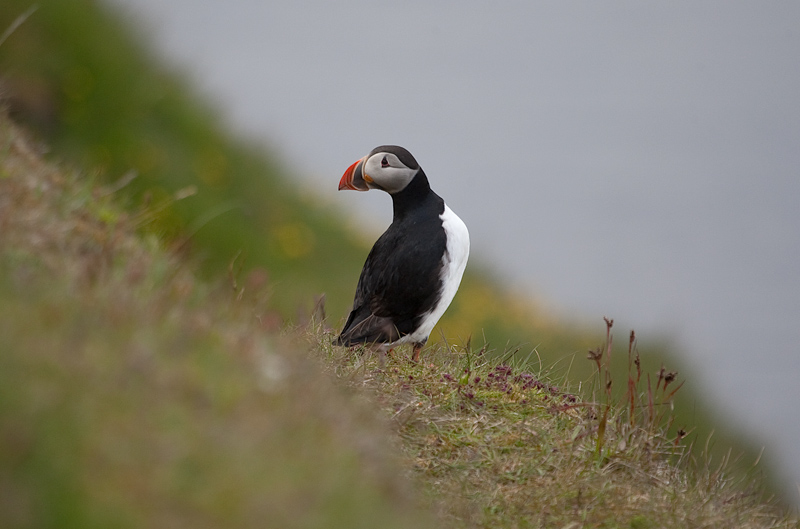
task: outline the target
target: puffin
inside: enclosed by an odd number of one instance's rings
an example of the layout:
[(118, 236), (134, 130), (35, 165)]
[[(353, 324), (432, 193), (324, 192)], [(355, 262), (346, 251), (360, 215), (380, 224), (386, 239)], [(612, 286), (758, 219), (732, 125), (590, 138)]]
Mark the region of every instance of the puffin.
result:
[(339, 190), (367, 191), (375, 188), (391, 195), (393, 206), (393, 221), (378, 239), (369, 253), (358, 280), (352, 309), (340, 334), (333, 343), (342, 346), (364, 345), (383, 354), (404, 343), (413, 344), (412, 361), (418, 362), (421, 350), (434, 327), (452, 301), (459, 287), (468, 259), (470, 242), (467, 226), (431, 188), (426, 174), (409, 151), (397, 145), (382, 145), (348, 167), (339, 183)]

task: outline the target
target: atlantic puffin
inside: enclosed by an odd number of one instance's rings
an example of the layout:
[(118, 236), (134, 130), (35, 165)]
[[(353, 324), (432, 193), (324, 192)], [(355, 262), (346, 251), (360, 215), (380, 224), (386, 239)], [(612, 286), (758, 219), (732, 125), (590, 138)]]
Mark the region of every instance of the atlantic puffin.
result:
[(341, 178), (338, 189), (362, 191), (377, 189), (389, 193), (393, 202), (393, 222), (376, 242), (368, 255), (357, 284), (352, 311), (334, 345), (351, 346), (362, 344), (383, 352), (405, 343), (413, 344), (412, 360), (418, 363), (421, 350), (432, 330), (453, 299), (459, 286), (467, 263), (469, 251), (469, 234), (465, 224), (430, 187), (427, 176), (410, 152), (400, 146), (384, 145), (376, 148), (349, 167)]

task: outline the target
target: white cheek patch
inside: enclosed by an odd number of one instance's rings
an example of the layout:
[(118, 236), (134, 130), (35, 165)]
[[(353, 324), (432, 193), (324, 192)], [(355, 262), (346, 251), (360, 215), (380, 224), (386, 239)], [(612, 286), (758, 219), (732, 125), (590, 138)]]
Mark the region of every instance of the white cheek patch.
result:
[[(378, 188), (390, 193), (398, 192), (405, 188), (418, 171), (409, 168), (403, 165), (395, 155), (390, 153), (376, 153), (369, 158), (363, 166), (364, 180), (368, 182), (372, 181), (374, 188)], [(382, 166), (382, 161), (385, 156), (389, 164), (386, 168)]]

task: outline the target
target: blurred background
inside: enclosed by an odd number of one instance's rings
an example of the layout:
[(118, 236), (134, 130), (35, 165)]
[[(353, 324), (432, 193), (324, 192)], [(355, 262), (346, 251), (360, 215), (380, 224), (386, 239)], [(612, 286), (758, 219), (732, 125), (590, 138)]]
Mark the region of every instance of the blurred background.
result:
[[(106, 61), (62, 68), (52, 50), (36, 65), (59, 73), (57, 94), (19, 62), (3, 59), (18, 106), (40, 130), (52, 132), (62, 121), (94, 142), (87, 158), (116, 177), (133, 167), (143, 175), (192, 173), (175, 186), (197, 180), (204, 187), (194, 203), (195, 219), (184, 222), (199, 244), (212, 239), (227, 247), (216, 259), (225, 264), (247, 238), (239, 230), (210, 222), (240, 207), (248, 213), (241, 231), (260, 223), (268, 227), (272, 242), (251, 250), (250, 260), (274, 256), (269, 273), (307, 294), (327, 290), (333, 319), (344, 317), (364, 254), (330, 259), (334, 246), (367, 247), (391, 220), (390, 198), (382, 193), (336, 193), (343, 169), (379, 144), (394, 143), (409, 148), (426, 171), (434, 188), (469, 226), (473, 246), (470, 269), (487, 271), (536, 309), (530, 327), (561, 321), (600, 328), (602, 316), (612, 317), (623, 334), (634, 327), (642, 341), (669, 342), (700, 405), (741, 428), (743, 436), (762, 446), (790, 500), (800, 504), (800, 421), (797, 416), (800, 330), (800, 215), (800, 68), (800, 5), (793, 3), (672, 2), (661, 6), (626, 2), (573, 5), (562, 3), (405, 2), (401, 4), (302, 2), (109, 0), (101, 2), (46, 3), (25, 25), (66, 17), (76, 4), (109, 6), (146, 41), (164, 66), (156, 79), (140, 76), (137, 62), (115, 48), (91, 48)], [(174, 86), (163, 80), (178, 69), (200, 99), (216, 105), (209, 118), (248, 145), (239, 152), (207, 147), (195, 159), (177, 149), (171, 137), (129, 124), (185, 117)], [(228, 195), (261, 196), (241, 182), (225, 180), (243, 167), (257, 166), (251, 153), (270, 152), (279, 166), (268, 170), (293, 176), (283, 183), (247, 182), (274, 197), (299, 191), (302, 200), (264, 209)], [(480, 327), (466, 316), (487, 307), (489, 298), (468, 279), (450, 314), (471, 332)], [(103, 90), (121, 92), (125, 88), (148, 104), (133, 112), (116, 101), (90, 107), (84, 104)], [(32, 58), (42, 35), (28, 36), (24, 27), (0, 51)], [(345, 211), (355, 234), (348, 242), (325, 231), (333, 210)], [(85, 14), (76, 17), (53, 34), (53, 42), (81, 42)], [(60, 154), (77, 150), (73, 136), (53, 134), (49, 140)], [(57, 49), (65, 64), (87, 50), (72, 44)], [(329, 270), (306, 281), (321, 261)], [(114, 147), (130, 136), (136, 147)], [(515, 311), (501, 303), (498, 318)], [(198, 145), (213, 143), (197, 132)], [(166, 186), (162, 175), (147, 181)]]
[(407, 2), (402, 4), (295, 2), (112, 0), (142, 26), (156, 48), (189, 73), (238, 131), (264, 140), (323, 199), (342, 204), (364, 231), (378, 235), (391, 220), (390, 198), (381, 194), (335, 193), (342, 170), (378, 144), (393, 143), (408, 147), (425, 169), (435, 189), (471, 228), (473, 258), (560, 315), (585, 320), (614, 317), (618, 328), (635, 328), (640, 336), (663, 332), (678, 342), (683, 361), (702, 377), (703, 398), (751, 431), (782, 464), (788, 484), (800, 482), (800, 419), (798, 415), (800, 360), (800, 86), (800, 7), (797, 3), (680, 2), (658, 5), (623, 2), (574, 5), (562, 3)]

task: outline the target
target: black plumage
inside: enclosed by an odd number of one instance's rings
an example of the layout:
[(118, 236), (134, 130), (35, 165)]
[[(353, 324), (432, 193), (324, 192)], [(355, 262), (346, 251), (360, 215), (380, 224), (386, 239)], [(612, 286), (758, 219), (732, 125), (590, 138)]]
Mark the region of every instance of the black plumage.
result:
[(390, 349), (402, 343), (411, 343), (414, 347), (413, 359), (418, 360), (420, 350), (434, 326), (452, 300), (458, 287), (468, 258), (469, 238), (466, 226), (430, 187), (427, 176), (410, 153), (399, 146), (380, 146), (349, 167), (339, 184), (339, 189), (359, 190), (380, 189), (390, 194), (393, 202), (393, 222), (377, 241), (368, 255), (357, 285), (353, 307), (341, 333), (333, 344), (347, 346), (369, 344), (381, 350)]

